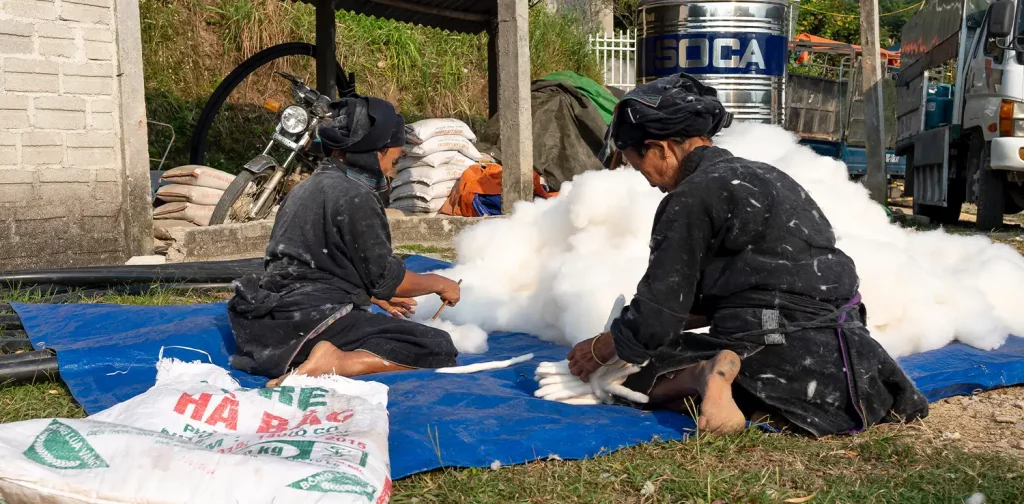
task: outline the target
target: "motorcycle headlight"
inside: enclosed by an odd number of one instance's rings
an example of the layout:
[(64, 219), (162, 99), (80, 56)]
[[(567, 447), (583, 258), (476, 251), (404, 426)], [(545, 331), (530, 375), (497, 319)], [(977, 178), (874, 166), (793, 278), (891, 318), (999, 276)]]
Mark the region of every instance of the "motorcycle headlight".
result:
[(284, 130), (291, 134), (298, 134), (304, 131), (307, 127), (309, 123), (309, 117), (307, 112), (301, 107), (292, 105), (286, 108), (282, 114), (281, 119), (281, 125)]

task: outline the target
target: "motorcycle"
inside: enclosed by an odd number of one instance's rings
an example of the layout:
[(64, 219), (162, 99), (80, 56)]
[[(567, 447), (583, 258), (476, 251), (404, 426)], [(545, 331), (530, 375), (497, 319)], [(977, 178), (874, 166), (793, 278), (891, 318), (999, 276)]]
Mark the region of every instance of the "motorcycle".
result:
[[(331, 118), (330, 98), (305, 84), (301, 78), (282, 72), (277, 72), (279, 76), (290, 82), (295, 103), (281, 110), (280, 104), (269, 100), (263, 106), (269, 110), (279, 113), (279, 121), (270, 141), (262, 152), (244, 165), (242, 170), (225, 190), (212, 214), (210, 225), (247, 222), (265, 219), (273, 214), (289, 190), (314, 171), (325, 155), (316, 133), (319, 124)], [(287, 153), (287, 158), (280, 164), (270, 153), (276, 148)]]

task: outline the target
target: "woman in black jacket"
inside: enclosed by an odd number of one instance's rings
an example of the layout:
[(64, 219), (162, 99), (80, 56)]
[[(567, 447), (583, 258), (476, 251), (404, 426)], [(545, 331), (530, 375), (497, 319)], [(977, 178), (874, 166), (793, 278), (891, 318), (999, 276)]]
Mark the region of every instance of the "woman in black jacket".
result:
[[(746, 419), (766, 415), (814, 436), (859, 430), (894, 417), (913, 419), (927, 415), (927, 402), (897, 364), (867, 332), (854, 262), (836, 246), (832, 228), (822, 211), (798, 183), (773, 166), (740, 158), (712, 144), (711, 138), (732, 120), (711, 88), (683, 73), (636, 87), (618, 105), (610, 128), (611, 147), (658, 188), (667, 193), (655, 216), (649, 265), (635, 295), (608, 332), (578, 344), (569, 352), (570, 372), (586, 381), (595, 370), (618, 359), (643, 367), (625, 381), (626, 387), (650, 395), (651, 406), (685, 410), (688, 398), (701, 399), (700, 428), (721, 433), (743, 429)], [(711, 321), (709, 334), (686, 332), (702, 320)]]

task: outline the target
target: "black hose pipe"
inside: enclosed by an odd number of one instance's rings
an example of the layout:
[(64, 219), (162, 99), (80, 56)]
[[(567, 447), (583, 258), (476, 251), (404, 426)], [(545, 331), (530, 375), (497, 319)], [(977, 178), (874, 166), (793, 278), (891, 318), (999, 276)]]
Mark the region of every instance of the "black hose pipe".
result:
[(31, 343), (27, 337), (23, 338), (15, 337), (0, 337), (0, 351), (11, 353), (23, 350), (30, 350), (32, 347)]
[(197, 263), (177, 263), (173, 264), (76, 268), (48, 270), (40, 270), (0, 273), (0, 286), (7, 285), (13, 288), (51, 284), (68, 287), (91, 288), (125, 284), (166, 283), (229, 283), (245, 275), (263, 272), (263, 258), (254, 259)]
[(50, 350), (42, 350), (0, 356), (0, 384), (9, 384), (30, 383), (39, 380), (48, 380), (56, 378), (59, 374), (57, 358)]
[(18, 315), (14, 314), (0, 314), (0, 326), (6, 329), (18, 329), (22, 328), (22, 323)]

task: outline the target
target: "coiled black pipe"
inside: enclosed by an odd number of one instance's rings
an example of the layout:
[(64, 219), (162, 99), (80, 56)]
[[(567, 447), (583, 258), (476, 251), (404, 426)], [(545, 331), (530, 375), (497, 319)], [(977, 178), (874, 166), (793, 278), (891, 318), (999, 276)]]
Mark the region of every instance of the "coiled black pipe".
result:
[(3, 327), (5, 329), (18, 329), (22, 328), (22, 323), (18, 315), (14, 314), (0, 314), (0, 327)]
[(28, 350), (32, 348), (31, 343), (26, 334), (23, 337), (15, 335), (5, 331), (3, 337), (0, 337), (0, 351), (10, 353), (16, 352), (22, 350)]
[(159, 265), (122, 266), (35, 270), (0, 273), (0, 285), (13, 289), (28, 287), (39, 289), (60, 287), (67, 288), (100, 288), (115, 285), (142, 284), (187, 284), (191, 283), (214, 284), (228, 284), (234, 280), (249, 274), (263, 272), (263, 259), (258, 258), (240, 260), (197, 263), (178, 263)]
[(0, 355), (0, 384), (12, 384), (29, 383), (39, 380), (49, 380), (58, 377), (59, 373), (57, 359), (53, 352), (46, 350), (4, 355)]

